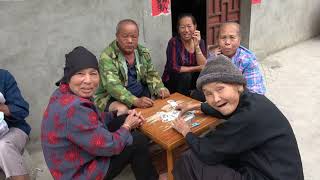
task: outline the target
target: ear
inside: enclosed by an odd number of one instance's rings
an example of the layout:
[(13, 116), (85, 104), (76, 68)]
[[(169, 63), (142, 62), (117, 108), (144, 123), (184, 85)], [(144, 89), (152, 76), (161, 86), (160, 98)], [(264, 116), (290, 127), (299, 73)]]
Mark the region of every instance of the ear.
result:
[(244, 92), (244, 86), (242, 85), (238, 85), (238, 91), (240, 94)]

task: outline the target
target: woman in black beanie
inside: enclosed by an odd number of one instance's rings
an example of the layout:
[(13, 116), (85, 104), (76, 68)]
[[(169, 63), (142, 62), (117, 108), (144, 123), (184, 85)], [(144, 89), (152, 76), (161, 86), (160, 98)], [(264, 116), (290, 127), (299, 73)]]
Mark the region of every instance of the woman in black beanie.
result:
[(199, 137), (192, 133), (187, 123), (181, 117), (174, 123), (173, 127), (186, 138), (186, 141), (190, 148), (176, 163), (173, 172), (175, 180), (186, 180), (190, 179), (197, 180), (292, 180), (304, 180), (301, 160), (296, 140), (291, 127), (287, 119), (271, 101), (262, 95), (251, 93), (245, 89), (245, 85), (246, 81), (240, 72), (231, 62), (227, 57), (220, 55), (216, 60), (209, 62), (201, 72), (197, 81), (197, 88), (203, 91), (206, 99), (205, 103), (183, 105), (177, 106), (182, 111), (180, 115), (189, 110), (198, 109), (207, 114), (224, 120), (223, 123), (217, 126), (215, 131), (210, 132), (203, 137)]
[(154, 180), (158, 179), (158, 175), (151, 161), (148, 150), (148, 139), (142, 134), (137, 131), (130, 131), (140, 126), (144, 122), (144, 118), (134, 110), (129, 111), (127, 115), (116, 117), (115, 112), (99, 112), (98, 108), (94, 105), (92, 98), (99, 84), (99, 72), (97, 58), (89, 51), (83, 47), (77, 47), (65, 56), (66, 60), (63, 78), (56, 83), (58, 87), (52, 95), (43, 117), (41, 131), (41, 141), (45, 160), (54, 179), (64, 180), (77, 179), (112, 179), (118, 175), (126, 165), (130, 163), (136, 179), (147, 180)]

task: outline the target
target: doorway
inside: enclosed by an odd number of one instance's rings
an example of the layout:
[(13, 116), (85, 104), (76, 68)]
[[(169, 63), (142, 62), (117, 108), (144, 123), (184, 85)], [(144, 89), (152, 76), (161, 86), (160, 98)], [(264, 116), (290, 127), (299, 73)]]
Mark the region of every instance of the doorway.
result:
[(176, 36), (177, 34), (177, 19), (180, 14), (189, 13), (187, 14), (192, 14), (195, 18), (197, 22), (197, 28), (201, 33), (201, 38), (205, 40), (206, 42), (206, 0), (171, 0), (171, 4), (172, 22), (172, 36)]
[(200, 30), (202, 39), (204, 39), (207, 46), (217, 46), (217, 36), (221, 23), (226, 22), (236, 22), (240, 23), (242, 39), (240, 43), (246, 47), (249, 47), (250, 20), (251, 14), (251, 2), (244, 0), (171, 0), (172, 29), (172, 36), (177, 35), (177, 19), (180, 14), (184, 13), (188, 13), (192, 14), (195, 18), (197, 22), (198, 30)]

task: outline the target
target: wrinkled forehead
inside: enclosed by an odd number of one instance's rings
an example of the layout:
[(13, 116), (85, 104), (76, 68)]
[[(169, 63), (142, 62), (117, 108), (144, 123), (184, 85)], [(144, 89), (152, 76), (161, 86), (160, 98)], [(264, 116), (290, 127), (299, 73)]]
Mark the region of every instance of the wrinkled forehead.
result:
[(219, 34), (221, 35), (222, 34), (227, 34), (240, 35), (240, 32), (239, 25), (235, 24), (225, 24), (227, 25), (222, 25), (220, 28)]
[(136, 24), (135, 24), (131, 22), (124, 22), (120, 24), (119, 23), (117, 34), (124, 33), (139, 34), (139, 30)]

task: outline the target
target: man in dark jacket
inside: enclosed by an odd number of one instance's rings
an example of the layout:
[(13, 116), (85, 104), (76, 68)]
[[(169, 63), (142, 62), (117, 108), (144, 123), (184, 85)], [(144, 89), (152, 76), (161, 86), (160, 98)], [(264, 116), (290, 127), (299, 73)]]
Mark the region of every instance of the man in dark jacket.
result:
[(28, 139), (28, 136), (31, 130), (30, 126), (29, 126), (25, 120), (29, 113), (29, 105), (23, 98), (15, 80), (13, 76), (6, 70), (0, 69), (0, 93), (2, 94), (0, 104), (0, 112), (4, 114), (4, 119), (9, 128), (9, 132), (0, 138), (0, 170), (4, 171), (6, 178), (14, 179), (29, 179), (27, 169), (24, 161), (22, 157), (22, 153), (25, 145)]
[(301, 160), (296, 140), (292, 129), (287, 119), (271, 101), (262, 95), (251, 93), (245, 88), (246, 80), (240, 72), (231, 62), (226, 56), (221, 55), (214, 61), (208, 63), (200, 74), (197, 83), (197, 88), (203, 91), (207, 102), (182, 106), (177, 107), (182, 110), (181, 114), (192, 109), (198, 109), (207, 114), (225, 120), (216, 129), (203, 137), (199, 137), (192, 133), (187, 123), (181, 117), (174, 123), (173, 127), (185, 137), (190, 150), (186, 153), (176, 162), (173, 173), (176, 180), (196, 179), (227, 180), (304, 180)]

